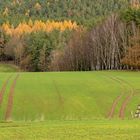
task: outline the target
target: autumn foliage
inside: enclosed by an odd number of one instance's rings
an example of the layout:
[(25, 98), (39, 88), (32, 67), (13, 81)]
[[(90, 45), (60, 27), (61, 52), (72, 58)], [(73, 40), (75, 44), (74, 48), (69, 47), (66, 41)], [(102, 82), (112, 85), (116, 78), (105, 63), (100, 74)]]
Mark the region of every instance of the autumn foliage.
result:
[(139, 9), (140, 8), (140, 4), (139, 0), (131, 0), (131, 7), (135, 9)]
[[(0, 61), (11, 61), (15, 64), (19, 66), (22, 70), (29, 71), (80, 71), (103, 70), (113, 70), (135, 68), (140, 68), (140, 43), (136, 43), (136, 40), (134, 45), (132, 43), (135, 37), (139, 38), (140, 36), (136, 36), (137, 30), (140, 26), (140, 13), (139, 2), (136, 0), (132, 0), (131, 6), (127, 9), (122, 11), (119, 13), (114, 13), (107, 17), (101, 18), (97, 22), (91, 21), (94, 17), (96, 20), (96, 14), (85, 17), (83, 12), (74, 12), (75, 7), (69, 9), (66, 0), (63, 2), (57, 1), (60, 6), (57, 10), (54, 7), (52, 2), (50, 1), (47, 2), (47, 10), (44, 6), (43, 1), (30, 3), (30, 8), (28, 7), (21, 10), (21, 11), (25, 18), (21, 20), (22, 19), (19, 14), (19, 22), (16, 20), (13, 22), (11, 6), (4, 6), (2, 12), (2, 17), (8, 20), (3, 20), (0, 24), (0, 37), (1, 41), (0, 48)], [(21, 1), (17, 0), (13, 0), (12, 6), (17, 8), (19, 6), (24, 4)], [(84, 25), (82, 20), (77, 20), (74, 15), (85, 20), (87, 25)], [(73, 1), (72, 6), (78, 6), (75, 4), (79, 1)], [(87, 12), (96, 13), (89, 8)], [(86, 3), (94, 9), (92, 5), (90, 5), (86, 0)], [(110, 1), (108, 1), (108, 5), (111, 5)], [(81, 6), (80, 10), (85, 6), (81, 5)], [(95, 3), (91, 4), (95, 5), (100, 2)], [(98, 17), (101, 14), (97, 12)], [(60, 12), (63, 8), (64, 12)], [(14, 16), (16, 16), (16, 12), (15, 10)], [(64, 7), (68, 7), (65, 10)], [(97, 11), (101, 11), (98, 8)], [(101, 1), (105, 2), (106, 5), (106, 1)]]
[(33, 22), (34, 21), (30, 20), (29, 21), (28, 23), (24, 22), (26, 23), (20, 23), (17, 27), (13, 27), (13, 26), (7, 23), (5, 23), (1, 26), (1, 30), (7, 34), (7, 35), (14, 36), (20, 36), (24, 34), (29, 33), (29, 34), (33, 32), (43, 31), (49, 33), (47, 32), (52, 32), (54, 30), (58, 30), (62, 32), (66, 30), (78, 30), (79, 27), (76, 22), (68, 21), (59, 22), (51, 21), (44, 22), (40, 20), (37, 20)]
[(0, 38), (2, 39), (4, 43), (0, 46), (0, 60), (7, 61), (13, 61), (13, 63), (17, 65), (21, 68), (26, 71), (44, 71), (48, 70), (49, 64), (51, 60), (51, 54), (53, 50), (64, 47), (68, 38), (69, 35), (70, 37), (71, 32), (76, 31), (82, 28), (81, 26), (78, 26), (76, 22), (68, 21), (65, 20), (60, 22), (54, 21), (49, 21), (44, 22), (40, 20), (36, 20), (34, 21), (30, 20), (27, 22), (22, 22), (18, 25), (15, 28), (14, 26), (9, 24), (10, 23), (5, 23), (0, 26)]
[(136, 69), (139, 69), (140, 67), (140, 34), (138, 33), (137, 35), (133, 35), (135, 36), (131, 38), (131, 42), (133, 42), (132, 46), (128, 48), (127, 53), (126, 53), (124, 58), (122, 59), (122, 63)]

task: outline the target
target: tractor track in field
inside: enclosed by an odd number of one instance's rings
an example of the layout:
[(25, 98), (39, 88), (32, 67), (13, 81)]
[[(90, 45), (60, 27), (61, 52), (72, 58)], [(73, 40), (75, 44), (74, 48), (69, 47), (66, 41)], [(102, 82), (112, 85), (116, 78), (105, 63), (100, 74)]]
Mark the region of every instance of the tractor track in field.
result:
[(56, 80), (53, 80), (53, 84), (55, 88), (58, 98), (59, 102), (59, 105), (63, 107), (64, 101), (63, 97), (62, 97), (60, 92), (55, 81)]
[(125, 93), (126, 91), (125, 87), (121, 81), (119, 79), (115, 77), (116, 78), (112, 77), (109, 77), (109, 78), (118, 83), (119, 83), (122, 91), (121, 90), (122, 93), (117, 97), (116, 98), (113, 102), (113, 103), (110, 110), (108, 114), (108, 118), (110, 119), (114, 117), (116, 107), (119, 102)]
[(124, 80), (120, 79), (123, 83), (125, 83), (129, 88), (130, 86), (130, 93), (125, 99), (122, 104), (121, 109), (120, 107), (119, 118), (124, 119), (125, 115), (126, 108), (128, 104), (135, 94), (135, 91), (132, 85), (128, 82)]
[(1, 105), (3, 101), (3, 97), (5, 93), (7, 86), (12, 76), (11, 74), (6, 80), (4, 83), (0, 92), (0, 108), (1, 106)]
[(122, 94), (115, 99), (111, 107), (111, 110), (109, 111), (108, 118), (111, 118), (109, 119), (113, 118), (115, 111), (115, 109), (117, 105), (123, 96), (124, 94), (125, 96), (126, 90), (127, 89), (125, 89), (127, 85), (130, 89), (130, 92), (128, 96), (126, 97), (122, 103), (119, 113), (119, 118), (124, 119), (125, 115), (126, 108), (129, 102), (135, 94), (135, 90), (134, 89), (130, 83), (117, 77), (113, 78), (115, 77), (111, 77), (109, 78), (120, 83), (122, 90)]
[(17, 74), (11, 86), (9, 93), (8, 102), (5, 115), (5, 120), (8, 121), (11, 117), (12, 110), (13, 106), (14, 92), (17, 81), (19, 77), (19, 74)]

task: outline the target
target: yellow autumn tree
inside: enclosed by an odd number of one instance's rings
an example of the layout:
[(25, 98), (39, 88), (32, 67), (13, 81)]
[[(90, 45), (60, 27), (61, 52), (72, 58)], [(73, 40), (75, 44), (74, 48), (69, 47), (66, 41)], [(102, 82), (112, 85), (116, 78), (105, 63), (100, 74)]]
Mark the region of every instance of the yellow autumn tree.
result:
[(131, 0), (131, 7), (137, 9), (139, 9), (140, 8), (140, 4), (139, 0)]
[(38, 2), (37, 2), (34, 7), (37, 11), (40, 11), (42, 7), (41, 6)]
[(6, 7), (3, 13), (4, 16), (8, 16), (9, 11), (10, 10)]
[(12, 28), (9, 23), (4, 23), (1, 27), (1, 28), (3, 31), (4, 32), (9, 35), (12, 35)]
[(29, 16), (30, 12), (30, 10), (27, 10), (25, 13), (26, 16)]
[(19, 0), (13, 0), (12, 5), (20, 4)]
[(80, 28), (77, 24), (76, 22), (68, 21), (61, 22), (49, 21), (49, 20), (46, 22), (42, 22), (41, 20), (37, 20), (33, 22), (31, 19), (27, 22), (20, 23), (17, 27), (14, 27), (12, 26), (8, 23), (4, 23), (1, 27), (3, 31), (7, 34), (11, 36), (13, 35), (20, 36), (27, 33), (30, 34), (28, 33), (41, 31), (48, 32), (52, 32), (54, 30), (58, 30), (62, 32), (66, 30), (76, 30)]
[(33, 27), (33, 21), (31, 19), (28, 21), (28, 25), (31, 27)]

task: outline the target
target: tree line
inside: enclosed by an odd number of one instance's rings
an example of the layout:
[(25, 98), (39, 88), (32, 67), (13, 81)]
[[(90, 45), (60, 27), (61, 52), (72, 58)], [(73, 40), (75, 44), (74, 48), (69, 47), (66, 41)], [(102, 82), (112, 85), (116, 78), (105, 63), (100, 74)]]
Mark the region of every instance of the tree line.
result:
[(140, 23), (140, 8), (131, 7), (127, 9), (110, 15), (88, 30), (82, 26), (77, 25), (76, 22), (65, 21), (63, 22), (42, 22), (37, 20), (36, 22), (21, 23), (15, 27), (6, 23), (1, 26), (0, 39), (0, 61), (11, 61), (25, 71), (80, 71), (103, 70), (111, 70), (134, 69), (140, 69), (140, 31), (139, 27)]
[(110, 16), (103, 22), (95, 27), (91, 30), (87, 32), (78, 32), (74, 33), (67, 46), (62, 50), (64, 51), (57, 50), (53, 53), (53, 57), (51, 65), (51, 70), (58, 71), (80, 71), (103, 70), (110, 70), (135, 69), (139, 69), (140, 67), (140, 31), (139, 27), (140, 13), (139, 15), (140, 9), (133, 9), (131, 8), (124, 11), (119, 15), (117, 14), (113, 14)]
[(48, 71), (50, 60), (51, 62), (51, 52), (56, 49), (60, 49), (64, 47), (67, 42), (69, 38), (71, 33), (75, 30), (80, 30), (78, 29), (82, 28), (75, 23), (70, 21), (58, 22), (50, 21), (44, 22), (36, 20), (35, 22), (21, 23), (16, 27), (14, 27), (8, 24), (9, 23), (5, 23), (1, 26), (0, 39), (0, 60), (3, 61), (11, 61), (22, 69), (26, 71)]

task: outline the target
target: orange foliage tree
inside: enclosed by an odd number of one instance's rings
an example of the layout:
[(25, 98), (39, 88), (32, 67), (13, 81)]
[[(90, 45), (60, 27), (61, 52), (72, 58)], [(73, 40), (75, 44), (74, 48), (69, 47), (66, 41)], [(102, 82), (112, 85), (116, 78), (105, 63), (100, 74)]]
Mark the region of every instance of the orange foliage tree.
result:
[(33, 22), (32, 20), (29, 20), (28, 24), (27, 22), (21, 23), (16, 27), (11, 26), (9, 23), (4, 23), (1, 27), (1, 28), (7, 35), (14, 36), (20, 36), (26, 33), (39, 32), (37, 31), (52, 32), (54, 30), (58, 30), (64, 32), (62, 31), (69, 30), (77, 30), (79, 27), (76, 22), (68, 21), (59, 22), (51, 21), (48, 20), (47, 22), (42, 22), (44, 21), (37, 20)]
[(122, 63), (131, 67), (135, 69), (140, 69), (140, 35), (138, 32), (138, 34), (133, 37), (132, 37), (130, 41), (133, 43), (132, 46), (133, 47), (129, 47), (127, 52), (125, 56), (122, 60)]

